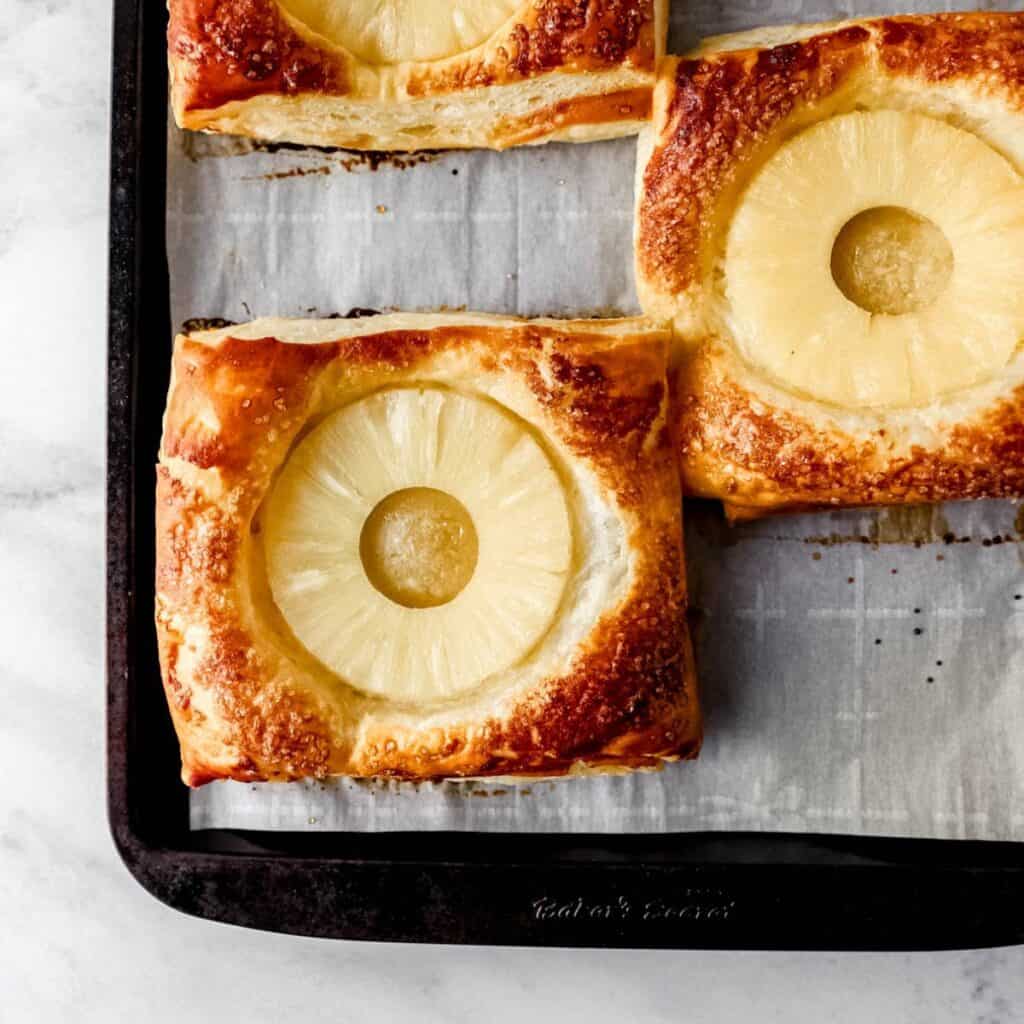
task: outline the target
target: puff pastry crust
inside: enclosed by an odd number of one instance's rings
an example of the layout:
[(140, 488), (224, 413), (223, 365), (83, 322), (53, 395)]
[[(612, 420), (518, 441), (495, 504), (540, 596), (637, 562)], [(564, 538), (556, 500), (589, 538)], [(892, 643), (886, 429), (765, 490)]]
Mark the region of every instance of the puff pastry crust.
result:
[[(269, 320), (177, 337), (158, 471), (156, 620), (164, 687), (181, 746), (184, 782), (194, 786), (216, 779), (277, 780), (338, 775), (411, 778), (539, 775), (654, 767), (663, 761), (696, 756), (702, 733), (687, 626), (678, 480), (670, 437), (665, 372), (667, 334), (642, 320), (528, 321), (469, 315), (389, 315), (353, 320), (297, 321)], [(448, 700), (420, 702), (395, 701), (361, 692), (318, 662), (293, 636), (269, 593), (260, 510), (294, 447), (324, 416), (374, 392), (404, 386), (431, 386), (484, 398), (524, 421), (548, 453), (563, 482), (573, 530), (574, 557), (562, 604), (547, 632), (517, 663)]]
[(636, 133), (649, 116), (655, 70), (667, 33), (667, 0), (505, 0), (513, 12), (472, 48), (440, 57), (414, 55), (413, 59), (384, 64), (353, 52), (346, 40), (321, 35), (289, 12), (303, 7), (295, 0), (170, 0), (169, 51), (172, 105), (179, 127), (278, 141), (358, 149), (406, 151), (435, 148), (500, 148), (558, 140), (590, 141)]
[(668, 58), (661, 65), (651, 128), (641, 135), (637, 177), (636, 268), (642, 307), (650, 315), (673, 320), (676, 339), (675, 424), (685, 492), (722, 499), (733, 518), (797, 508), (931, 501), (1024, 494), (1024, 357), (1019, 346), (995, 376), (920, 404), (858, 406), (819, 400), (771, 376), (744, 356), (731, 331), (727, 292), (722, 282), (724, 254), (730, 226), (749, 185), (785, 143), (830, 118), (861, 111), (906, 111), (969, 131), (1024, 175), (1024, 13), (976, 13), (888, 18), (763, 30), (709, 40), (690, 56)]

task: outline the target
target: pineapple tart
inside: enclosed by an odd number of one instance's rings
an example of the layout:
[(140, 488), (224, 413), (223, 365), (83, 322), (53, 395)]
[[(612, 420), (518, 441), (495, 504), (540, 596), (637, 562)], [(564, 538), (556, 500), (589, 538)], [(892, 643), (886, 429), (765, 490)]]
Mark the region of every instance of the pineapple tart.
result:
[(635, 133), (649, 116), (656, 64), (663, 52), (667, 25), (667, 0), (171, 0), (168, 39), (172, 103), (178, 126), (274, 141), (361, 149), (409, 151), (428, 148), (505, 147), (553, 140), (590, 141)]
[(419, 779), (494, 775), (525, 776), (650, 767), (697, 754), (702, 734), (687, 627), (679, 484), (668, 418), (667, 333), (643, 320), (532, 321), (475, 315), (390, 315), (347, 320), (267, 320), (178, 336), (158, 467), (156, 617), (162, 675), (189, 785), (225, 778), (252, 781), (347, 775)]
[(685, 492), (721, 499), (734, 519), (787, 509), (929, 501), (1024, 494), (1024, 13), (974, 13), (888, 18), (761, 30), (708, 40), (694, 54), (662, 63), (651, 126), (641, 137), (637, 179), (636, 262), (639, 293), (646, 313), (674, 321), (674, 418)]

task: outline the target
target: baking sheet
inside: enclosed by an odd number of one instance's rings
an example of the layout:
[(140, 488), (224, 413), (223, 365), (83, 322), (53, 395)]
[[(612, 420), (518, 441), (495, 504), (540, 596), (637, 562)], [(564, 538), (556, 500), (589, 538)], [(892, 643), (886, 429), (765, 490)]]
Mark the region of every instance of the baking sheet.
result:
[[(1024, 513), (1011, 503), (985, 502), (941, 507), (818, 514), (728, 528), (710, 503), (687, 505), (689, 576), (708, 740), (700, 761), (649, 774), (527, 783), (366, 783), (347, 780), (279, 785), (212, 784), (191, 794), (191, 826), (303, 830), (460, 830), (596, 832), (759, 830), (1024, 840)], [(613, 315), (637, 311), (631, 268), (633, 141), (391, 160), (287, 148), (268, 153), (242, 141), (181, 133), (169, 127), (168, 246), (173, 318), (329, 315), (355, 307), (429, 309), (446, 306), (529, 315)], [(679, 50), (704, 35), (768, 24), (875, 13), (879, 6), (766, 2), (676, 3), (669, 46)], [(941, 7), (903, 4), (903, 10)]]

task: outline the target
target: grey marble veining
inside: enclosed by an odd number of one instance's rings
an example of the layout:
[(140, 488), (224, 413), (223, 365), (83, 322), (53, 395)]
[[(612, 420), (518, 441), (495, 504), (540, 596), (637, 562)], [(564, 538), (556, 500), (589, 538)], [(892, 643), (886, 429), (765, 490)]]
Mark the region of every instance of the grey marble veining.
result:
[(0, 726), (0, 1023), (243, 1020), (253, 1022), (417, 1019), (442, 1022), (556, 1020), (561, 1023), (779, 1020), (855, 1024), (871, 1020), (919, 1024), (1014, 1024), (1024, 1018), (1024, 950), (895, 956), (452, 949), (340, 944), (247, 932), (185, 918), (158, 905), (135, 884), (118, 861), (105, 828), (103, 765), (103, 450), (109, 9), (104, 0), (3, 0), (0, 9), (0, 308), (5, 315), (0, 353), (0, 680), (5, 698)]

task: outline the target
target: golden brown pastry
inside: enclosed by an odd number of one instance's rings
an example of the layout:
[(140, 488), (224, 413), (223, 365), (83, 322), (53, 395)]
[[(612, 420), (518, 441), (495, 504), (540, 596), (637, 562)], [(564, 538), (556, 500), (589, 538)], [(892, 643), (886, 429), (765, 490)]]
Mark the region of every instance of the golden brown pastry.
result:
[(787, 508), (915, 502), (1024, 494), (1024, 14), (981, 13), (892, 18), (767, 30), (710, 40), (689, 58), (668, 58), (661, 67), (651, 130), (641, 137), (637, 193), (636, 266), (642, 305), (648, 314), (674, 320), (678, 360), (676, 419), (685, 492), (722, 499), (734, 518)]
[(701, 730), (686, 621), (678, 481), (667, 422), (666, 333), (641, 320), (529, 321), (466, 314), (380, 316), (354, 320), (266, 320), (178, 337), (158, 470), (156, 616), (163, 681), (181, 746), (184, 781), (287, 779), (333, 775), (423, 777), (545, 774), (658, 766), (661, 761), (696, 756)]
[(589, 141), (635, 133), (649, 116), (656, 62), (664, 50), (668, 0), (170, 0), (169, 53), (173, 110), (180, 127), (247, 136), (262, 140), (377, 150), (484, 147), (495, 148), (554, 140)]

